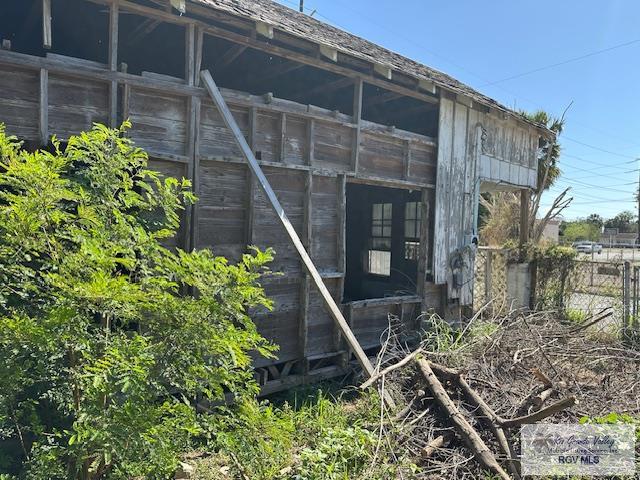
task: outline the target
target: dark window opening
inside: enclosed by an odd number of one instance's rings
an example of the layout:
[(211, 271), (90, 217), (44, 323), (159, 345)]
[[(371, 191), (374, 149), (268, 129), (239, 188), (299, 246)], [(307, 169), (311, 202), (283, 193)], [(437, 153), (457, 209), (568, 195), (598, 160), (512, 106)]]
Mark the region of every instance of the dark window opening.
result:
[(128, 72), (139, 76), (144, 72), (164, 75), (184, 80), (186, 69), (185, 57), (186, 41), (186, 30), (184, 26), (158, 21), (154, 19), (122, 11), (119, 17), (119, 34), (118, 63), (126, 63)]
[(422, 219), (421, 202), (407, 202), (405, 206), (405, 225), (404, 229), (405, 235), (405, 246), (404, 250), (405, 254), (405, 260), (417, 261), (419, 257), (420, 234)]
[(215, 81), (221, 87), (250, 93), (256, 95), (262, 95), (270, 92), (277, 98), (289, 100), (305, 105), (314, 105), (331, 111), (335, 111), (352, 116), (354, 88), (354, 80), (314, 67), (295, 62), (213, 36), (204, 35), (202, 69), (209, 69)]
[(346, 217), (346, 273), (344, 297), (345, 301), (350, 301), (401, 295), (412, 295), (416, 293), (418, 259), (421, 251), (420, 234), (423, 213), (421, 207), (421, 192), (408, 190), (348, 183), (347, 188)]
[(390, 276), (391, 262), (392, 219), (392, 203), (373, 203), (372, 208), (370, 245), (368, 251), (368, 259), (367, 272), (376, 275)]
[(109, 15), (107, 6), (102, 6), (81, 0), (53, 0), (51, 7), (51, 49), (45, 49), (43, 45), (43, 17), (41, 0), (3, 0), (0, 18), (0, 41), (9, 40), (11, 51), (38, 56), (45, 56), (49, 53), (88, 60), (106, 64), (108, 57), (108, 45)]
[(393, 126), (399, 129), (432, 137), (437, 137), (438, 119), (438, 104), (420, 100), (365, 83), (363, 91), (362, 119), (384, 125)]

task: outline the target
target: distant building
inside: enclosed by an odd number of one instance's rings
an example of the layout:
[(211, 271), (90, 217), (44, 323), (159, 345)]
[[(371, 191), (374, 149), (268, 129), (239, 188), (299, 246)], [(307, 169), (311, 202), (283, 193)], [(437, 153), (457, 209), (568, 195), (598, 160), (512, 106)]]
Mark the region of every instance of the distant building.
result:
[(557, 244), (559, 241), (559, 233), (561, 221), (560, 219), (552, 219), (546, 224), (542, 234), (542, 239)]

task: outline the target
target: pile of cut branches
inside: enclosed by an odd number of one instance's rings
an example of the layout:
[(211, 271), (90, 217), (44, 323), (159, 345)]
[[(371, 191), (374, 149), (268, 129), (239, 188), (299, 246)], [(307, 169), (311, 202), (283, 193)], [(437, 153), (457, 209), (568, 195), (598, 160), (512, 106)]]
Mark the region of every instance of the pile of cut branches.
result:
[(488, 471), (498, 478), (519, 478), (519, 426), (538, 422), (573, 423), (614, 413), (640, 416), (640, 352), (624, 345), (607, 320), (611, 313), (603, 311), (580, 324), (564, 322), (553, 312), (526, 313), (515, 311), (499, 318), (474, 317), (462, 330), (452, 328), (436, 316), (426, 318), (423, 338), (419, 346), (408, 346), (397, 332), (390, 332), (376, 364), (376, 375), (363, 384), (364, 389), (375, 385), (381, 393), (390, 394), (399, 406), (394, 412), (382, 405), (380, 435), (406, 451), (420, 467), (419, 478), (477, 478)]

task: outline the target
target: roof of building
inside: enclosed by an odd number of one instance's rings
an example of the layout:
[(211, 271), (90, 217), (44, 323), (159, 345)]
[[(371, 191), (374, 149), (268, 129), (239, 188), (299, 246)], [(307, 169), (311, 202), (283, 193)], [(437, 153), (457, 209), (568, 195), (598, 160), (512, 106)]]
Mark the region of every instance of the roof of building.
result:
[(430, 81), (436, 85), (452, 92), (463, 95), (480, 104), (502, 111), (536, 127), (551, 133), (545, 126), (527, 119), (518, 112), (511, 109), (444, 73), (429, 67), (371, 42), (271, 0), (189, 0), (233, 15), (265, 23), (287, 33), (331, 48), (354, 57), (399, 71), (416, 78)]

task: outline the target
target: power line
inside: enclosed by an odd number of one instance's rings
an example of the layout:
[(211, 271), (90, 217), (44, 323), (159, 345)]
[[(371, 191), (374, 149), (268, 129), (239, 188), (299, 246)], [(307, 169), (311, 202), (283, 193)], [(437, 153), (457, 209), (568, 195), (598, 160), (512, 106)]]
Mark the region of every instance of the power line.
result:
[(495, 81), (480, 86), (487, 86), (494, 85), (514, 79), (520, 78), (531, 74), (543, 71), (585, 59), (594, 56), (631, 45), (640, 42), (640, 39), (636, 39), (630, 41), (587, 53), (582, 55), (544, 66), (540, 67)]
[[(615, 152), (605, 149), (577, 140), (571, 138), (564, 135), (562, 138), (576, 143), (602, 152), (621, 157), (625, 158), (629, 158), (633, 161), (637, 161), (637, 157), (632, 156)], [(632, 163), (631, 161), (626, 163)]]
[[(434, 56), (439, 58), (452, 65), (487, 83), (484, 85), (492, 85), (504, 91), (522, 99), (534, 105), (538, 108), (543, 108), (536, 102), (521, 96), (497, 84), (505, 80), (490, 81), (465, 67), (442, 55), (425, 47), (411, 38), (395, 31), (363, 14), (360, 10), (349, 7), (347, 4), (343, 3), (340, 6), (357, 14), (371, 24), (383, 29), (406, 42), (418, 47), (422, 50)], [(607, 51), (626, 46), (635, 43), (640, 42), (640, 38), (626, 43), (612, 46), (600, 51), (591, 52), (581, 57), (586, 57), (604, 53)], [(610, 151), (575, 140), (563, 137), (591, 148), (607, 153), (628, 158), (634, 158), (634, 157)], [(305, 10), (311, 11), (327, 21), (347, 31), (347, 29), (326, 16), (321, 14), (315, 9), (305, 7)], [(614, 136), (609, 133), (594, 128), (584, 124), (581, 124), (594, 131), (599, 131), (608, 136)], [(280, 0), (298, 8), (299, 4), (290, 0)], [(626, 142), (640, 146), (640, 143), (617, 137)], [(569, 59), (563, 62), (580, 60), (580, 56), (573, 59)], [(541, 68), (546, 69), (553, 68), (555, 65), (549, 65)], [(580, 125), (580, 122), (574, 122), (575, 124)]]

